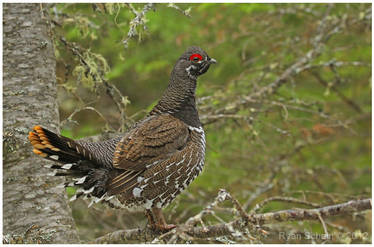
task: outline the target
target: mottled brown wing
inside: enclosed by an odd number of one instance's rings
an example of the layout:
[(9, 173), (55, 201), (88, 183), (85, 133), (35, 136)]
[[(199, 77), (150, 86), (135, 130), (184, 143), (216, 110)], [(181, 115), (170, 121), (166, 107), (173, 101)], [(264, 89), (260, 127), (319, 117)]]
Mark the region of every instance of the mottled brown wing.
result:
[(138, 124), (137, 126), (125, 135), (117, 145), (114, 153), (113, 162), (113, 167), (124, 171), (113, 178), (109, 184), (108, 188), (109, 194), (116, 194), (131, 190), (137, 183), (137, 178), (149, 168), (158, 163), (166, 160), (173, 154), (184, 147), (188, 141), (189, 135), (188, 126), (178, 119), (169, 115), (159, 115), (155, 116), (151, 116)]
[(153, 164), (166, 159), (175, 152), (181, 149), (186, 145), (189, 135), (188, 126), (180, 120), (170, 115), (166, 114), (162, 115), (151, 116), (143, 121), (126, 135), (122, 139), (117, 145), (113, 159), (113, 164), (114, 168), (135, 171), (144, 171)]

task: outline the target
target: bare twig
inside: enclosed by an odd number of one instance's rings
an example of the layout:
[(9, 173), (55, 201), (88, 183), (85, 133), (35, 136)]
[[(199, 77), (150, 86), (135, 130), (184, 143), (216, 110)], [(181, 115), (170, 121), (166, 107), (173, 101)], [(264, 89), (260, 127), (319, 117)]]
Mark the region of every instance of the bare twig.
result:
[(170, 3), (166, 6), (172, 8), (173, 8), (177, 10), (183, 14), (184, 15), (188, 17), (191, 17), (190, 13), (191, 9), (191, 7), (190, 7), (185, 10), (181, 9), (180, 7), (173, 3)]
[(298, 199), (290, 197), (286, 197), (274, 196), (276, 197), (272, 197), (268, 198), (255, 206), (253, 210), (256, 212), (257, 212), (267, 204), (273, 201), (280, 201), (289, 203), (293, 203), (300, 204), (312, 207), (318, 207), (321, 205), (303, 200)]
[[(289, 152), (278, 155), (275, 159), (271, 161), (272, 164), (276, 164), (271, 166), (272, 168), (271, 174), (268, 177), (264, 182), (264, 185), (260, 187), (253, 193), (251, 195), (247, 200), (243, 206), (244, 210), (247, 210), (248, 208), (255, 199), (260, 195), (270, 190), (274, 187), (274, 182), (273, 182), (280, 169), (286, 164), (288, 163), (284, 162), (289, 158), (295, 154), (299, 153), (302, 149), (313, 143), (305, 142), (297, 145), (296, 145), (294, 149)], [(313, 205), (316, 206), (318, 205)]]
[(313, 209), (293, 209), (261, 214), (254, 215), (253, 217), (260, 225), (278, 222), (291, 221), (314, 220), (319, 220), (318, 214), (325, 218), (337, 215), (343, 215), (352, 214), (356, 212), (361, 211), (368, 210), (372, 208), (371, 199), (363, 199), (361, 200), (354, 200), (344, 203)]
[(330, 236), (329, 235), (326, 224), (322, 217), (320, 213), (318, 211), (317, 215), (318, 214), (319, 221), (320, 221), (322, 225), (326, 236)]
[(61, 121), (59, 125), (62, 126), (63, 126), (68, 122), (76, 122), (73, 119), (74, 116), (78, 113), (82, 111), (87, 110), (93, 111), (99, 115), (105, 122), (106, 124), (106, 128), (110, 130), (113, 130), (110, 125), (108, 121), (106, 119), (102, 114), (101, 112), (100, 112), (96, 109), (92, 107), (87, 106), (75, 110), (74, 112), (69, 115), (69, 117), (62, 121)]
[(317, 81), (325, 87), (330, 89), (336, 93), (343, 101), (344, 102), (358, 113), (362, 113), (362, 110), (360, 106), (358, 105), (353, 101), (347, 97), (342, 93), (340, 91), (336, 86), (335, 84), (330, 84), (323, 79), (320, 74), (314, 71), (310, 71), (310, 72), (317, 80)]
[(220, 190), (220, 191), (214, 201), (203, 209), (200, 213), (188, 219), (185, 224), (188, 225), (192, 226), (198, 224), (196, 223), (200, 223), (203, 216), (207, 214), (212, 214), (212, 209), (220, 203), (226, 200), (227, 198), (228, 193), (224, 190)]
[(270, 190), (274, 187), (274, 185), (273, 183), (269, 183), (265, 185), (257, 188), (250, 196), (244, 204), (243, 207), (245, 211), (252, 203), (252, 202), (262, 194)]
[[(210, 208), (226, 200), (230, 200), (239, 212), (240, 218), (227, 223), (223, 223), (209, 226), (195, 227), (194, 224), (198, 222), (197, 218), (201, 218), (200, 216), (191, 218), (183, 225), (174, 230), (172, 236), (175, 241), (177, 240), (176, 234), (180, 236), (184, 235), (184, 238), (207, 238), (222, 236), (239, 234), (249, 227), (252, 230), (256, 230), (262, 234), (268, 234), (268, 232), (263, 230), (261, 226), (268, 224), (292, 221), (319, 220), (324, 226), (324, 231), (328, 234), (326, 225), (322, 219), (338, 215), (347, 215), (372, 209), (371, 199), (354, 200), (344, 203), (311, 209), (295, 209), (285, 210), (261, 214), (253, 214), (249, 215), (245, 213), (237, 200), (232, 197), (229, 193), (224, 190), (220, 190), (219, 194), (212, 204), (205, 208)], [(134, 229), (117, 231), (106, 235), (95, 240), (94, 243), (116, 243), (128, 240), (149, 241), (156, 238), (160, 241), (160, 233), (156, 233), (147, 228), (145, 229)], [(166, 234), (161, 237), (166, 238), (170, 235)]]
[(329, 67), (333, 66), (337, 68), (344, 67), (344, 66), (349, 67), (347, 66), (360, 67), (368, 67), (371, 65), (360, 61), (337, 61), (333, 59), (332, 60), (326, 61), (322, 61), (316, 64), (307, 64), (303, 67), (300, 68), (301, 71), (304, 71), (313, 69)]
[(139, 26), (143, 26), (143, 29), (146, 30), (147, 28), (146, 24), (145, 26), (146, 21), (145, 16), (147, 12), (153, 9), (155, 4), (153, 3), (149, 3), (145, 4), (142, 10), (143, 11), (138, 11), (133, 7), (131, 3), (128, 3), (127, 5), (130, 9), (135, 15), (135, 16), (130, 22), (130, 28), (128, 32), (127, 37), (123, 42), (123, 43), (125, 47), (127, 49), (129, 40), (137, 35), (138, 35), (137, 28)]

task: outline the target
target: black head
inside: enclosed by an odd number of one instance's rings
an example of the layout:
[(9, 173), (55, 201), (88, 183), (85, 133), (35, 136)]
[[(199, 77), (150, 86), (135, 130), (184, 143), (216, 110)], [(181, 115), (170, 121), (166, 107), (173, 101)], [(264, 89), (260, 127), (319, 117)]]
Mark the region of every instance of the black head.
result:
[(192, 79), (197, 79), (197, 77), (205, 73), (209, 68), (211, 64), (216, 63), (215, 59), (209, 57), (207, 53), (202, 49), (200, 47), (194, 46), (190, 46), (185, 52), (179, 59), (178, 64), (178, 68), (180, 69), (184, 69), (188, 76)]
[(195, 92), (197, 84), (196, 78), (208, 71), (211, 64), (216, 63), (216, 60), (209, 57), (205, 51), (196, 46), (193, 46), (188, 48), (178, 60), (173, 69), (168, 86), (160, 100), (150, 113), (150, 115), (168, 113), (181, 120), (190, 126), (196, 127), (200, 127), (201, 125), (196, 107), (195, 98)]

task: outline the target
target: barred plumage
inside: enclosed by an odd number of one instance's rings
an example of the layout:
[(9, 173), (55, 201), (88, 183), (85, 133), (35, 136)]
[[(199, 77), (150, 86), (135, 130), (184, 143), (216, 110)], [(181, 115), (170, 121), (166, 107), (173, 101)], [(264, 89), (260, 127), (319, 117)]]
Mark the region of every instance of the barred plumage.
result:
[(78, 187), (77, 194), (71, 199), (74, 200), (80, 196), (93, 197), (91, 204), (103, 201), (117, 207), (141, 207), (145, 209), (150, 223), (161, 230), (173, 229), (174, 225), (167, 225), (160, 209), (166, 206), (200, 174), (204, 165), (205, 151), (205, 134), (199, 119), (195, 101), (196, 78), (207, 71), (210, 65), (215, 62), (200, 47), (190, 47), (179, 59), (172, 72), (169, 85), (158, 103), (144, 120), (139, 122), (124, 135), (104, 142), (93, 143), (73, 140), (54, 133), (37, 125), (29, 135), (29, 139), (34, 148), (34, 153), (44, 158), (60, 163), (49, 167), (55, 169), (54, 175), (61, 176), (71, 176), (72, 180), (64, 185)]

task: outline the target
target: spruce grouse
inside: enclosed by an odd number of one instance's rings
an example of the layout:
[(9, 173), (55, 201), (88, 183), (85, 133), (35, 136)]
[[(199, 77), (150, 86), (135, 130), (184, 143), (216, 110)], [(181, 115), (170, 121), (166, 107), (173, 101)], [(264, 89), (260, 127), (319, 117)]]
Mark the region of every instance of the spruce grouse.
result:
[(140, 207), (145, 209), (150, 224), (160, 230), (168, 230), (176, 226), (166, 224), (161, 209), (166, 206), (197, 177), (203, 168), (205, 153), (205, 134), (199, 119), (195, 101), (195, 92), (197, 81), (197, 77), (205, 73), (216, 60), (209, 57), (205, 51), (195, 46), (189, 48), (178, 60), (172, 72), (168, 87), (157, 104), (145, 118), (140, 121), (122, 136), (106, 141), (94, 143), (71, 139), (52, 132), (40, 126), (35, 126), (33, 131), (29, 133), (29, 140), (33, 146), (33, 152), (41, 157), (58, 162), (50, 167), (54, 169), (54, 176), (72, 176), (72, 181), (64, 185), (77, 187), (77, 191), (72, 200), (80, 196), (91, 197), (93, 203), (106, 202), (116, 207), (123, 207), (127, 208)]

